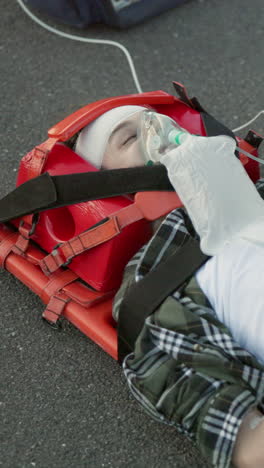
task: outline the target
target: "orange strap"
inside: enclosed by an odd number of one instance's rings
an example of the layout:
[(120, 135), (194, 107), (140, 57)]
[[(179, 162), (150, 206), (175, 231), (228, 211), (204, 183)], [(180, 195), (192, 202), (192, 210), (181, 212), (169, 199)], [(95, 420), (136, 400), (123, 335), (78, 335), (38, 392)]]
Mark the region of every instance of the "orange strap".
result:
[(46, 320), (47, 322), (55, 327), (65, 308), (70, 299), (65, 293), (60, 292), (53, 296), (51, 298), (45, 310), (42, 315), (42, 318)]
[(47, 303), (47, 307), (41, 316), (51, 324), (55, 325), (62, 314), (66, 305), (70, 301), (70, 297), (63, 291), (63, 288), (78, 279), (78, 276), (73, 272), (69, 270), (60, 270), (52, 275), (51, 279), (43, 289), (40, 296), (43, 302)]
[(78, 279), (78, 277), (75, 273), (68, 269), (66, 270), (60, 270), (53, 274), (50, 278), (50, 279), (46, 285), (43, 289), (40, 296), (41, 300), (45, 303), (49, 303), (48, 302), (52, 296), (66, 286)]
[(135, 195), (135, 203), (134, 203), (122, 209), (116, 213), (112, 214), (108, 220), (82, 233), (68, 241), (55, 247), (52, 252), (41, 260), (39, 264), (43, 272), (48, 276), (62, 266), (68, 265), (73, 258), (78, 255), (113, 238), (120, 233), (123, 228), (128, 225), (143, 218), (152, 221), (168, 213), (175, 208), (182, 206), (182, 202), (175, 192), (142, 192)]
[(5, 268), (5, 263), (8, 256), (13, 250), (13, 248), (17, 239), (17, 233), (14, 233), (12, 232), (4, 238), (4, 240), (0, 242), (0, 267)]
[(131, 204), (110, 217), (106, 222), (86, 231), (66, 242), (58, 246), (48, 255), (41, 260), (39, 264), (43, 272), (48, 276), (62, 266), (66, 266), (76, 256), (117, 236), (124, 227), (142, 218), (143, 216), (136, 204)]
[(38, 176), (42, 173), (49, 154), (52, 149), (59, 139), (56, 138), (48, 138), (47, 140), (34, 148), (31, 152), (26, 155), (28, 172), (27, 176), (27, 180), (34, 178)]
[(120, 230), (115, 217), (112, 217), (104, 223), (84, 232), (68, 241), (57, 246), (55, 248), (52, 252), (41, 260), (39, 264), (43, 272), (48, 276), (62, 266), (66, 266), (74, 257), (88, 250), (109, 240), (119, 234)]
[(29, 245), (30, 237), (33, 233), (35, 229), (35, 224), (33, 219), (35, 215), (25, 215), (21, 220), (18, 229), (19, 234), (16, 242), (13, 248), (13, 252), (17, 254), (18, 255), (22, 255), (24, 256), (27, 250)]
[[(35, 178), (41, 174), (45, 165), (49, 154), (53, 147), (56, 143), (58, 141), (57, 138), (49, 138), (44, 142), (37, 146), (24, 157), (27, 162), (27, 180)], [(17, 240), (16, 244), (13, 249), (14, 253), (20, 255), (24, 255), (28, 249), (30, 236), (34, 233), (35, 225), (33, 215), (27, 215), (22, 217), (18, 230), (20, 234)]]

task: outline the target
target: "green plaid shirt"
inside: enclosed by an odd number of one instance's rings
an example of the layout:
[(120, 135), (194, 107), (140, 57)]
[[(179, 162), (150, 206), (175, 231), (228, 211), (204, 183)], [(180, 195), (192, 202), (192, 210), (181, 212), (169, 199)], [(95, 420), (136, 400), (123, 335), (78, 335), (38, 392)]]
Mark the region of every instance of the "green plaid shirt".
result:
[[(245, 413), (253, 406), (257, 406), (264, 413), (264, 367), (235, 341), (227, 328), (218, 320), (194, 277), (181, 290), (174, 291), (147, 320), (137, 340), (134, 352), (125, 359), (123, 366), (127, 381), (133, 395), (151, 416), (160, 421), (173, 426), (196, 442), (203, 455), (217, 468), (228, 468), (232, 466), (231, 457), (238, 430)], [(127, 266), (121, 287), (115, 298), (114, 315), (117, 320), (119, 307), (126, 291), (131, 283), (140, 279), (183, 245), (190, 236), (196, 236), (184, 209), (177, 209), (170, 213), (150, 241), (133, 258)], [(261, 194), (264, 189), (264, 182), (260, 181), (257, 186)]]

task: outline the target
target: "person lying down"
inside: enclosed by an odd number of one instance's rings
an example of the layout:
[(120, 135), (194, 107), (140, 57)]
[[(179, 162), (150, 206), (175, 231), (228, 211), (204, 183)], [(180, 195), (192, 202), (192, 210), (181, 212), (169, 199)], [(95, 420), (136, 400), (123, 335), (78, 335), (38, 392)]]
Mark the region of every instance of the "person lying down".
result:
[[(259, 194), (264, 186), (264, 180), (259, 180), (255, 186), (234, 154), (236, 141), (225, 135), (214, 137), (188, 137), (180, 147), (170, 149), (159, 161), (167, 168), (169, 179), (183, 202), (185, 207), (174, 210), (158, 223), (153, 223), (153, 236), (130, 261), (125, 270), (122, 284), (115, 298), (113, 314), (117, 321), (120, 304), (129, 285), (139, 280), (194, 236), (200, 240), (201, 249), (212, 257), (195, 274), (184, 288), (167, 297), (160, 307), (147, 319), (136, 344), (134, 352), (125, 358), (123, 368), (130, 389), (135, 397), (153, 418), (175, 427), (194, 441), (202, 453), (214, 467), (263, 468), (264, 464), (264, 400), (263, 396), (264, 386), (264, 276), (261, 271), (264, 260), (264, 203)], [(142, 154), (142, 134), (138, 130), (142, 124), (142, 114), (150, 110), (139, 106), (123, 106), (107, 112), (82, 130), (77, 139), (75, 152), (99, 169), (113, 169), (139, 166), (145, 164)]]

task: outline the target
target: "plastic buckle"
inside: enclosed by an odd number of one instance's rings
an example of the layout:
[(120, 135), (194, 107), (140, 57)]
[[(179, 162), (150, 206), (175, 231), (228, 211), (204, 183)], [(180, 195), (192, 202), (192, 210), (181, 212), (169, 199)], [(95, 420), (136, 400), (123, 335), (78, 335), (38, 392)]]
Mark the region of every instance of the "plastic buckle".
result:
[(60, 328), (60, 322), (62, 318), (63, 313), (66, 306), (69, 301), (69, 299), (67, 295), (61, 291), (58, 291), (58, 292), (51, 296), (46, 308), (42, 315), (42, 317), (46, 322), (48, 324), (53, 328), (56, 329)]
[[(58, 251), (58, 250), (63, 243), (60, 243), (56, 244), (51, 253), (51, 255), (55, 257), (56, 256), (61, 253), (59, 252)], [(70, 258), (67, 260), (62, 264), (61, 263), (61, 267), (66, 267), (71, 263), (72, 259)]]
[(34, 234), (36, 227), (37, 224), (39, 220), (39, 213), (37, 213), (33, 215), (32, 222), (32, 227), (29, 233), (29, 236), (32, 236)]
[(30, 237), (34, 234), (37, 223), (39, 218), (38, 214), (32, 216), (32, 224), (22, 219), (20, 221), (18, 229), (19, 235), (15, 244), (12, 249), (15, 254), (20, 255), (25, 256), (29, 245), (30, 239)]
[[(29, 229), (30, 225), (31, 224), (27, 223), (22, 219), (20, 221), (18, 230), (22, 236), (23, 237), (28, 240), (34, 233), (39, 219), (39, 214), (37, 213), (33, 215), (31, 229)], [(27, 229), (25, 226), (26, 224), (28, 227)]]
[(255, 148), (258, 149), (258, 148), (264, 139), (264, 137), (256, 132), (250, 129), (245, 138), (245, 141)]

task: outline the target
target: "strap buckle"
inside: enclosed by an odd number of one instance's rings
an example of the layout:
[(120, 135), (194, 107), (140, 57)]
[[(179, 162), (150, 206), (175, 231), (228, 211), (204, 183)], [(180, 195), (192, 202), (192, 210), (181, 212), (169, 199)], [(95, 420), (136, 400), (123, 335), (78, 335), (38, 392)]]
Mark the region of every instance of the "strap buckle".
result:
[(38, 212), (31, 217), (31, 222), (28, 222), (21, 218), (18, 229), (19, 235), (15, 244), (12, 249), (15, 254), (25, 256), (29, 245), (30, 238), (34, 233), (39, 219), (39, 215)]
[(22, 237), (26, 238), (24, 239), (28, 239), (34, 234), (36, 227), (36, 226), (39, 220), (39, 213), (35, 213), (32, 218), (32, 225), (31, 225), (24, 220), (22, 219), (20, 220), (19, 227), (18, 229)]
[[(53, 257), (57, 257), (55, 256), (60, 255), (61, 257), (61, 252), (59, 252), (59, 249), (62, 244), (63, 246), (63, 243), (61, 242), (57, 244), (56, 244), (52, 251), (51, 250), (51, 254)], [(71, 262), (73, 258), (72, 256), (72, 258), (68, 258), (66, 261), (59, 266), (63, 267), (67, 267)]]
[(61, 323), (60, 322), (64, 312), (66, 306), (70, 300), (70, 298), (61, 290), (60, 290), (50, 297), (50, 299), (45, 310), (42, 315), (42, 317), (51, 327), (56, 329), (60, 328)]

